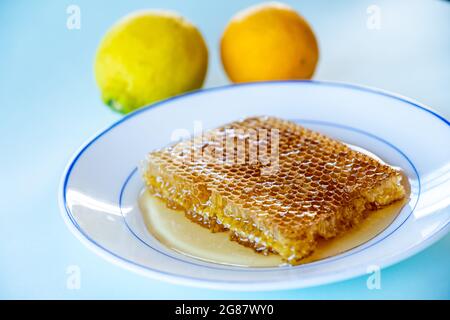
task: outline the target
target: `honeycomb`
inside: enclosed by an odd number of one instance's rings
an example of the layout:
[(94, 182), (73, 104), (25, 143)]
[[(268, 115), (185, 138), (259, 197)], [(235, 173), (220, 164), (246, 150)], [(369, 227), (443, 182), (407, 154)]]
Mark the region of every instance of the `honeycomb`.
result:
[(150, 193), (162, 199), (168, 207), (183, 210), (188, 218), (214, 232), (230, 232), (230, 238), (263, 254), (277, 253), (288, 263), (293, 265), (301, 263), (301, 259), (312, 253), (321, 238), (329, 239), (356, 225), (372, 210), (389, 204), (404, 197), (405, 191), (401, 183), (401, 172), (320, 133), (310, 130), (291, 122), (272, 117), (253, 117), (225, 125), (193, 138), (150, 153), (145, 161), (143, 176)]

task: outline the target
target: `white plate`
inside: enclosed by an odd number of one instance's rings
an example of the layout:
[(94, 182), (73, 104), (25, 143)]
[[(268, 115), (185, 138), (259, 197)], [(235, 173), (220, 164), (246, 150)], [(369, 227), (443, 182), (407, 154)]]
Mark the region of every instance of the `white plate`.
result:
[[(149, 106), (127, 116), (103, 131), (81, 148), (70, 162), (63, 176), (59, 194), (62, 214), (69, 227), (82, 242), (109, 261), (150, 277), (181, 284), (219, 289), (258, 290), (296, 288), (321, 284), (361, 275), (374, 265), (384, 267), (406, 258), (423, 249), (447, 233), (449, 229), (450, 211), (450, 122), (429, 109), (408, 99), (382, 91), (348, 84), (311, 81), (289, 81), (245, 84), (209, 89), (183, 95)], [(411, 199), (393, 223), (378, 236), (358, 247), (337, 256), (300, 266), (271, 268), (248, 268), (228, 266), (204, 262), (169, 250), (147, 233), (137, 204), (138, 194), (143, 185), (136, 167), (149, 151), (167, 145), (175, 129), (194, 130), (194, 121), (201, 121), (205, 130), (250, 115), (272, 115), (296, 121), (303, 125), (371, 151), (389, 163), (404, 168), (412, 186)]]

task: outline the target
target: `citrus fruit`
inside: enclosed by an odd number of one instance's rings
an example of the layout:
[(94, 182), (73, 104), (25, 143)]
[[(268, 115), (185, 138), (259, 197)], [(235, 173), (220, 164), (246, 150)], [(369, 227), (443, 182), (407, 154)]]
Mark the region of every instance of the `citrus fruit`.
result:
[(106, 33), (100, 44), (96, 55), (94, 70), (97, 83), (100, 88), (103, 101), (113, 109), (122, 113), (127, 113), (147, 104), (185, 92), (197, 89), (202, 86), (207, 71), (208, 55), (206, 44), (201, 34), (196, 27), (184, 18), (173, 12), (146, 10), (129, 15), (118, 22)]
[(224, 69), (232, 82), (241, 82), (271, 80), (302, 79), (308, 79), (312, 77), (319, 57), (319, 51), (316, 38), (307, 21), (291, 8), (281, 3), (264, 3), (247, 9), (235, 15), (228, 24), (221, 39), (221, 56)]

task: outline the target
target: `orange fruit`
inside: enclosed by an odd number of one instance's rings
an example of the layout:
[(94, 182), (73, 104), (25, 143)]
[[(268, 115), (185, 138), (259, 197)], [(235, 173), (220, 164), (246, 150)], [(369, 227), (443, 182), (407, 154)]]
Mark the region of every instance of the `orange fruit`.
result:
[(318, 61), (319, 51), (316, 38), (307, 21), (291, 8), (281, 3), (267, 3), (249, 8), (236, 14), (227, 25), (221, 40), (221, 57), (224, 68), (231, 81), (236, 82), (243, 82), (273, 80), (302, 79), (310, 79), (313, 75)]

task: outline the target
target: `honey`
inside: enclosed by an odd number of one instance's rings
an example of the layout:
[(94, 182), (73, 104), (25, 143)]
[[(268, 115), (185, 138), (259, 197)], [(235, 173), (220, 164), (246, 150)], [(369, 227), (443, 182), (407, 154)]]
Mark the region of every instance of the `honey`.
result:
[[(141, 193), (139, 199), (139, 205), (147, 228), (150, 234), (168, 248), (184, 255), (201, 260), (218, 264), (245, 267), (277, 267), (285, 264), (279, 255), (274, 254), (262, 255), (249, 248), (229, 240), (229, 235), (224, 232), (213, 233), (184, 217), (184, 211), (169, 209), (162, 200), (151, 195), (145, 188)], [(301, 264), (317, 261), (343, 253), (364, 244), (385, 230), (395, 219), (407, 201), (406, 198), (390, 205), (372, 212), (363, 222), (337, 237), (327, 240), (321, 239), (311, 255), (301, 260)], [(406, 178), (404, 186), (408, 194), (410, 188)]]
[[(299, 264), (304, 258), (311, 256), (322, 240), (335, 237), (358, 225), (373, 211), (405, 198), (401, 172), (336, 140), (288, 121), (270, 117), (256, 117), (234, 122), (210, 131), (204, 135), (149, 154), (144, 169), (144, 176), (149, 192), (164, 201), (169, 208), (183, 210), (189, 219), (214, 232), (226, 231), (230, 238), (265, 255), (278, 254), (286, 263)], [(272, 139), (252, 139), (255, 135), (260, 138), (261, 132)]]

